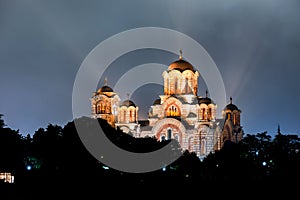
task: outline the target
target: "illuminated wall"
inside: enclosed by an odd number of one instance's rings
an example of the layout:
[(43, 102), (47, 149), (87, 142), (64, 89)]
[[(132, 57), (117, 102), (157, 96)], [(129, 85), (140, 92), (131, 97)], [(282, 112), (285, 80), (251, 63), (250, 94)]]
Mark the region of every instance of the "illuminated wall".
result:
[(0, 173), (0, 180), (4, 180), (2, 181), (9, 183), (14, 183), (14, 177), (11, 173), (3, 172), (5, 173)]

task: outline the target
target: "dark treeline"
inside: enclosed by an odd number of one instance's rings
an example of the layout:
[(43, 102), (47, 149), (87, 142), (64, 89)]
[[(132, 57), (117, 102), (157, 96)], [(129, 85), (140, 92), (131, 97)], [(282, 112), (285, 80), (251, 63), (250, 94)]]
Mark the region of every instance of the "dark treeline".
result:
[[(80, 140), (73, 121), (68, 123), (63, 127), (57, 125), (49, 124), (46, 129), (40, 128), (32, 135), (23, 136), (17, 131), (6, 127), (1, 115), (0, 120), (0, 172), (11, 172), (15, 177), (15, 184), (0, 182), (0, 190), (6, 191), (10, 195), (30, 197), (37, 192), (50, 195), (76, 193), (82, 190), (82, 187), (98, 188), (121, 187), (128, 187), (132, 189), (136, 187), (156, 185), (179, 185), (196, 186), (211, 185), (208, 187), (221, 187), (216, 183), (223, 183), (236, 182), (232, 187), (242, 187), (244, 183), (277, 183), (288, 185), (300, 179), (300, 141), (297, 135), (284, 135), (279, 132), (273, 139), (265, 132), (254, 135), (245, 135), (242, 141), (238, 144), (227, 142), (220, 151), (210, 154), (202, 161), (193, 153), (186, 151), (178, 160), (162, 169), (146, 173), (127, 173), (109, 168), (93, 157), (87, 150)], [(97, 119), (109, 139), (123, 149), (134, 152), (151, 152), (164, 146), (171, 141), (158, 142), (155, 138), (135, 138), (111, 127), (105, 121)], [(85, 117), (77, 120), (88, 128), (90, 120), (97, 120)], [(170, 149), (170, 153), (179, 153), (180, 149), (178, 145)]]

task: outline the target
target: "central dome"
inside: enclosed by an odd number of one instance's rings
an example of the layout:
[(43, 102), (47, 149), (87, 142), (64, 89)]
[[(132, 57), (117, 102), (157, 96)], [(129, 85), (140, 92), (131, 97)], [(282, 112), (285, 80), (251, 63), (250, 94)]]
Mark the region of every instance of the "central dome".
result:
[(182, 59), (180, 59), (170, 64), (168, 68), (168, 71), (174, 70), (178, 70), (182, 72), (186, 70), (190, 70), (194, 72), (194, 69), (192, 65), (188, 62)]

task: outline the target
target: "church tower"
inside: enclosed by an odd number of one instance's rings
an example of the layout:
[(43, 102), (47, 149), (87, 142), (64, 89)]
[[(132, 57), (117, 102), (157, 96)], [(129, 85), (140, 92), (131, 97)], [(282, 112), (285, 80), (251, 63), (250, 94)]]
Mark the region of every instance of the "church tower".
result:
[(162, 75), (164, 80), (164, 94), (167, 95), (186, 95), (190, 94), (191, 95), (197, 95), (198, 85), (198, 80), (199, 74), (198, 72), (194, 70), (193, 66), (182, 58), (182, 52), (180, 49), (180, 55), (178, 60), (170, 64), (167, 71), (164, 71)]
[(120, 128), (123, 132), (132, 134), (133, 136), (137, 136), (138, 120), (138, 109), (139, 109), (133, 101), (129, 100), (129, 96), (128, 94), (128, 99), (122, 102), (123, 103), (119, 106), (118, 113), (118, 119), (116, 125), (116, 126)]
[(96, 92), (94, 92), (92, 98), (90, 99), (91, 101), (92, 113), (92, 117), (97, 118), (105, 119), (108, 123), (114, 127), (118, 119), (118, 109), (120, 100), (119, 96), (115, 93), (111, 87), (107, 86), (107, 79), (105, 79), (105, 84)]
[(237, 106), (232, 103), (232, 97), (230, 97), (230, 102), (224, 109), (222, 115), (223, 113), (223, 119), (225, 120), (222, 132), (221, 142), (223, 147), (223, 145), (227, 139), (233, 142), (238, 142), (242, 139), (243, 135), (243, 132), (242, 127), (240, 121), (241, 111)]

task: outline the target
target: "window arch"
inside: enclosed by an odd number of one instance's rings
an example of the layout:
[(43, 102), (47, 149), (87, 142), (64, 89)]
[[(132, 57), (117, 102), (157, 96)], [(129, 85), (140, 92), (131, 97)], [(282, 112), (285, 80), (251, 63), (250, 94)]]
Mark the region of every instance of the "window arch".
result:
[(236, 125), (237, 119), (236, 113), (234, 113), (233, 116), (233, 124)]
[(205, 139), (202, 139), (201, 144), (201, 153), (203, 156), (206, 152), (206, 143)]
[(185, 81), (185, 93), (188, 94), (189, 93), (189, 89), (188, 78), (186, 78)]
[(166, 83), (167, 90), (167, 94), (170, 95), (170, 80), (168, 76), (167, 81), (167, 85)]
[(205, 120), (206, 118), (206, 112), (205, 114), (206, 109), (204, 108), (202, 108), (202, 120)]
[(227, 113), (227, 119), (231, 119), (231, 114), (229, 113)]
[(178, 83), (177, 79), (178, 81), (177, 77), (174, 77), (174, 93), (177, 94), (178, 94), (178, 86), (177, 83), (178, 85), (177, 81)]
[(136, 110), (134, 110), (133, 113), (133, 120), (134, 122), (138, 120), (135, 118), (137, 118), (136, 115)]
[(173, 129), (169, 128), (167, 130), (167, 138), (170, 140), (172, 137), (172, 130)]
[(106, 100), (105, 105), (104, 113), (109, 114), (111, 114), (111, 105), (109, 101), (107, 101)]
[(180, 116), (180, 111), (178, 107), (174, 105), (172, 105), (168, 107), (167, 110), (166, 115), (169, 116)]
[(212, 107), (208, 108), (208, 114), (207, 112), (208, 117), (207, 115), (208, 120), (212, 120), (212, 108), (210, 108)]
[(98, 102), (96, 105), (96, 113), (99, 114), (105, 114), (105, 106), (103, 102)]
[(131, 123), (133, 121), (132, 117), (133, 119), (132, 114), (132, 110), (129, 111), (129, 118)]
[(102, 104), (98, 103), (96, 105), (96, 114), (100, 114), (101, 109), (101, 105)]
[(126, 121), (126, 110), (124, 108), (123, 113), (123, 123), (127, 122)]

